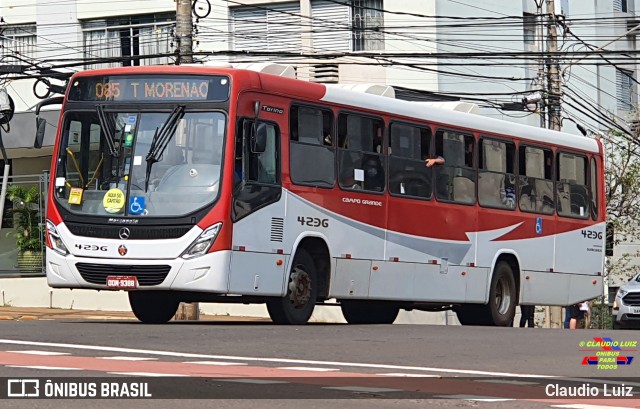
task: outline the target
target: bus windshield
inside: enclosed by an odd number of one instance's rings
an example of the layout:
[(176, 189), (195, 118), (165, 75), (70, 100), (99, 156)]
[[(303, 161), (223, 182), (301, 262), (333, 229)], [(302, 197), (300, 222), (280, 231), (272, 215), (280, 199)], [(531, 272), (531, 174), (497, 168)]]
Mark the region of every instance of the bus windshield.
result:
[(222, 154), (226, 121), (226, 115), (221, 112), (197, 112), (178, 107), (173, 111), (153, 112), (138, 112), (130, 110), (116, 112), (100, 107), (94, 111), (67, 111), (64, 118), (55, 176), (55, 195), (59, 204), (73, 212), (89, 215), (150, 217), (157, 216), (180, 216), (185, 215), (212, 203), (218, 196), (221, 172)]

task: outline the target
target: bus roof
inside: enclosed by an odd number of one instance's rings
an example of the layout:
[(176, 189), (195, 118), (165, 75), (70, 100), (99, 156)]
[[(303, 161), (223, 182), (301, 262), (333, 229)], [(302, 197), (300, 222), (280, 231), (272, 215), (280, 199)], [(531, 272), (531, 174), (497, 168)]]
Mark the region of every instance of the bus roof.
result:
[(498, 135), (513, 136), (531, 141), (596, 153), (600, 152), (598, 142), (594, 139), (582, 136), (535, 127), (473, 114), (440, 108), (424, 104), (355, 91), (329, 84), (321, 84), (245, 70), (219, 67), (185, 66), (145, 66), (141, 67), (128, 67), (82, 71), (74, 75), (74, 78), (88, 76), (103, 75), (186, 74), (206, 75), (219, 74), (226, 74), (242, 80), (243, 87), (254, 89), (258, 87), (266, 91), (283, 94), (291, 97), (374, 111), (378, 113), (389, 113), (411, 119), (423, 120), (429, 122)]

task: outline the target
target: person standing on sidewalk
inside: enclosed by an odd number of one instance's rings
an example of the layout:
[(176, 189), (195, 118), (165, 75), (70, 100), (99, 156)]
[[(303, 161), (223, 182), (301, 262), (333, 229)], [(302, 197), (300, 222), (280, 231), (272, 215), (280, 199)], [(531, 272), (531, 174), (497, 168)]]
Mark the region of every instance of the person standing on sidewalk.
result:
[(525, 327), (528, 322), (528, 327), (533, 329), (534, 325), (534, 321), (535, 305), (521, 305), (520, 308), (521, 310), (520, 327)]

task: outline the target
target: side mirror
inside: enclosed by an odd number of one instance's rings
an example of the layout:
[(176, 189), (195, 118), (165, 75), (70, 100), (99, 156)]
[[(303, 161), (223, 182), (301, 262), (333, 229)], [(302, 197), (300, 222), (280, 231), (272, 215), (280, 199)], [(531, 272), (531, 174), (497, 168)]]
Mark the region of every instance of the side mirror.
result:
[(250, 145), (252, 153), (264, 153), (266, 148), (267, 138), (267, 128), (266, 124), (262, 123), (257, 124), (254, 122), (251, 133), (251, 143)]
[(43, 118), (38, 118), (40, 117), (36, 118), (36, 136), (34, 144), (34, 148), (38, 149), (42, 147), (46, 129), (47, 121)]
[(46, 99), (37, 104), (35, 108), (36, 122), (36, 136), (34, 144), (34, 148), (41, 148), (43, 141), (45, 132), (46, 124), (46, 120), (39, 117), (41, 109), (45, 106), (50, 105), (56, 105), (64, 103), (64, 97), (54, 97)]

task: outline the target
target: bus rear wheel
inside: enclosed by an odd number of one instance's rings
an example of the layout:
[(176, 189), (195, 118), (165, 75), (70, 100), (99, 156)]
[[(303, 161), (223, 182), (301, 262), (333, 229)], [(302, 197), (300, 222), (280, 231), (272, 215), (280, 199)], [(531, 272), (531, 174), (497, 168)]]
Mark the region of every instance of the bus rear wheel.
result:
[(350, 324), (392, 324), (398, 316), (400, 308), (394, 303), (357, 300), (341, 300), (341, 310), (346, 321)]
[(488, 304), (467, 304), (458, 306), (454, 309), (462, 326), (463, 325), (504, 326), (512, 326), (517, 302), (515, 282), (511, 266), (506, 261), (500, 261), (497, 264), (492, 278)]
[(176, 314), (179, 303), (178, 299), (171, 292), (165, 291), (130, 291), (128, 294), (131, 308), (137, 319), (144, 323), (155, 324), (160, 324), (168, 322)]
[(314, 261), (310, 254), (305, 249), (299, 249), (294, 258), (289, 276), (287, 288), (287, 293), (285, 297), (272, 299), (267, 302), (267, 310), (273, 322), (277, 324), (300, 325), (307, 323), (313, 312), (318, 295), (318, 288), (317, 273)]

